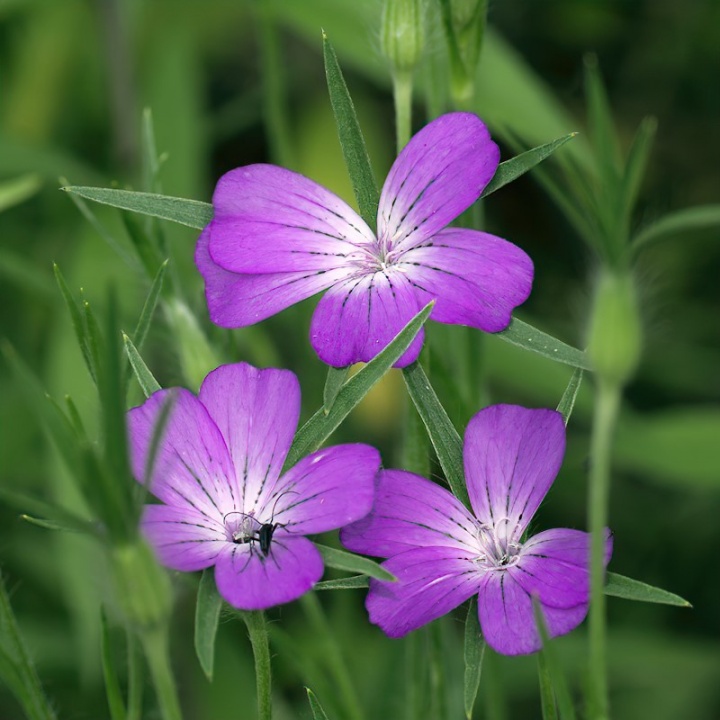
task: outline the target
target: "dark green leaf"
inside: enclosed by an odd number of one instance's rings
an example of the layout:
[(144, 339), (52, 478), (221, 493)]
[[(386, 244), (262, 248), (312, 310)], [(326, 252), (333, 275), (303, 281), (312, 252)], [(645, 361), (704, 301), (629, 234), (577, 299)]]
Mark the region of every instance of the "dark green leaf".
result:
[(577, 395), (582, 381), (584, 371), (580, 368), (576, 368), (573, 373), (560, 401), (557, 407), (557, 411), (562, 414), (565, 425), (567, 426), (570, 416), (572, 413)]
[(322, 408), (315, 413), (296, 434), (284, 466), (288, 469), (305, 455), (319, 448), (322, 444), (369, 391), (402, 355), (409, 346), (431, 313), (434, 301), (420, 311), (376, 357), (345, 383), (338, 393), (335, 402), (328, 413)]
[(376, 228), (379, 194), (367, 151), (355, 110), (334, 50), (326, 35), (323, 32), (323, 50), (328, 89), (337, 126), (339, 139), (360, 212), (362, 217), (371, 229)]
[(650, 244), (670, 238), (680, 236), (685, 236), (690, 233), (704, 230), (720, 228), (720, 205), (704, 205), (681, 210), (667, 215), (650, 225), (636, 235), (633, 241), (633, 249), (636, 251)]
[(664, 590), (630, 578), (614, 573), (608, 572), (604, 591), (606, 595), (642, 602), (671, 605), (681, 607), (693, 607), (688, 601), (677, 595)]
[(202, 574), (198, 589), (196, 606), (194, 639), (196, 655), (205, 674), (210, 682), (213, 677), (215, 639), (217, 632), (222, 601), (217, 591), (214, 578), (213, 568), (207, 568)]
[(657, 128), (657, 120), (652, 117), (645, 117), (641, 123), (637, 131), (627, 158), (622, 184), (622, 197), (624, 221), (628, 225), (635, 205), (640, 187), (645, 174), (650, 153)]
[(328, 720), (328, 716), (327, 716), (315, 695), (310, 689), (311, 688), (306, 688), (308, 699), (313, 716), (313, 720)]
[(315, 543), (323, 558), (325, 565), (341, 570), (349, 572), (361, 573), (369, 577), (385, 581), (394, 581), (395, 577), (374, 561), (354, 554), (327, 546)]
[(144, 215), (168, 220), (197, 229), (202, 229), (211, 221), (213, 212), (212, 205), (199, 201), (149, 193), (103, 188), (76, 186), (69, 186), (61, 189), (93, 201)]
[(357, 575), (350, 577), (332, 580), (318, 582), (313, 588), (315, 590), (341, 590), (350, 589), (367, 588), (369, 584), (368, 575)]
[(461, 439), (434, 391), (421, 365), (416, 361), (402, 371), (411, 398), (426, 428), (449, 485), (457, 498), (467, 506), (470, 506), (465, 482)]
[(513, 316), (509, 326), (504, 330), (492, 335), (518, 346), (544, 356), (561, 363), (586, 370), (593, 370), (585, 353), (564, 343)]
[(478, 615), (477, 599), (474, 595), (469, 602), (464, 635), (464, 661), (465, 665), (464, 676), (464, 707), (467, 720), (471, 719), (480, 681), (485, 644), (481, 634)]
[(494, 176), (480, 196), (482, 198), (486, 197), (492, 193), (526, 173), (551, 155), (559, 148), (578, 134), (574, 132), (543, 145), (531, 149), (504, 162), (500, 163)]

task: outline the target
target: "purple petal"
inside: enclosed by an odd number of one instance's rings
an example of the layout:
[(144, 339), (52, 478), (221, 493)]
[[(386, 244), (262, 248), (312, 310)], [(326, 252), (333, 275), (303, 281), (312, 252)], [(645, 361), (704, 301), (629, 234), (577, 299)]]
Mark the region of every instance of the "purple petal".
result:
[(219, 520), (210, 520), (205, 516), (191, 509), (172, 507), (165, 505), (147, 505), (144, 510), (141, 525), (144, 534), (155, 550), (161, 563), (171, 569), (188, 572), (204, 569), (214, 564), (219, 553), (228, 543), (224, 526)]
[(221, 596), (231, 605), (244, 610), (259, 610), (292, 601), (311, 589), (323, 575), (323, 563), (319, 551), (310, 541), (302, 537), (290, 538), (286, 536), (273, 538), (268, 556), (264, 556), (257, 543), (237, 544), (228, 545), (218, 557), (215, 572), (216, 585)]
[(342, 200), (310, 179), (281, 167), (260, 164), (242, 167), (227, 173), (219, 180), (213, 198), (214, 215), (209, 243), (210, 257), (223, 268), (236, 273), (268, 273), (316, 270), (332, 270), (350, 263), (357, 257), (366, 253), (358, 248), (372, 248), (376, 237), (361, 218)]
[(389, 637), (400, 637), (449, 612), (476, 593), (481, 583), (481, 577), (471, 557), (463, 552), (451, 547), (430, 547), (412, 549), (388, 559), (382, 566), (396, 576), (397, 582), (371, 581), (366, 603), (371, 623), (378, 624)]
[(487, 129), (477, 116), (469, 113), (450, 113), (437, 118), (414, 136), (400, 154), (391, 168), (381, 194), (378, 213), (378, 239), (388, 250), (404, 250), (429, 238), (448, 224), (475, 202), (496, 171), (500, 154), (497, 145), (491, 140)]
[(396, 470), (382, 470), (377, 474), (375, 503), (371, 513), (365, 518), (341, 530), (341, 542), (352, 551), (379, 557), (389, 557), (416, 547), (444, 546), (478, 552), (476, 538), (476, 523), (465, 507), (447, 490), (426, 479), (408, 472)]
[[(517, 564), (509, 570), (527, 593), (537, 595), (542, 604), (558, 608), (566, 608), (589, 602), (590, 582), (589, 573), (590, 551), (590, 535), (585, 532), (568, 529), (553, 529), (541, 533), (531, 538), (524, 544)], [(612, 539), (609, 529), (606, 533), (605, 566), (609, 562), (612, 552)]]
[(149, 449), (152, 445), (158, 419), (169, 402), (169, 414), (158, 447), (149, 488), (153, 494), (167, 504), (175, 507), (194, 510), (214, 522), (222, 520), (223, 515), (235, 507), (240, 498), (239, 490), (235, 484), (235, 471), (222, 434), (199, 399), (186, 390), (175, 388), (156, 392), (142, 405), (128, 411), (128, 431), (133, 473), (140, 482), (144, 480)]
[(195, 255), (195, 262), (205, 282), (205, 293), (211, 320), (219, 326), (233, 328), (251, 325), (267, 318), (327, 288), (347, 276), (347, 270), (341, 269), (327, 271), (321, 270), (253, 275), (236, 273), (223, 269), (213, 261), (208, 252), (208, 244), (213, 225), (212, 221), (199, 237)]
[(273, 496), (269, 497), (264, 509), (271, 511), (271, 522), (282, 524), (288, 533), (304, 535), (323, 532), (344, 526), (365, 516), (371, 510), (374, 493), (374, 479), (380, 465), (380, 455), (376, 449), (362, 444), (336, 446), (320, 450), (302, 459), (284, 475), (276, 485)]
[(479, 328), (487, 332), (497, 332), (507, 327), (511, 319), (512, 310), (526, 300), (530, 293), (533, 276), (533, 263), (523, 250), (500, 238), (473, 230), (447, 229), (437, 233), (427, 244), (417, 246), (406, 252), (398, 259), (398, 266), (407, 268), (407, 275), (420, 294), (420, 304), (424, 305), (432, 299), (437, 299), (431, 318), (439, 322), (466, 325)]
[[(483, 635), (487, 643), (497, 652), (508, 655), (528, 654), (541, 649), (541, 643), (534, 617), (531, 597), (508, 571), (497, 571), (486, 574), (478, 598), (478, 614)], [(540, 604), (550, 636), (554, 637), (568, 633), (581, 623), (587, 612), (587, 603), (582, 603), (576, 606), (567, 608), (554, 608)]]
[(234, 509), (249, 513), (265, 506), (279, 476), (296, 429), (300, 411), (300, 387), (296, 376), (291, 371), (275, 369), (260, 370), (245, 363), (219, 366), (206, 377), (200, 389), (199, 397), (222, 434), (237, 472), (237, 485), (240, 489), (240, 500)]
[(495, 405), (484, 409), (473, 417), (467, 427), (464, 442), (464, 464), (469, 496), (476, 515), (481, 522), (500, 526), (506, 518), (508, 532), (517, 541), (550, 487), (560, 468), (565, 448), (565, 430), (561, 415), (554, 411), (542, 409), (535, 410), (511, 405)]
[[(321, 299), (314, 313), (311, 325), (311, 344), (323, 362), (336, 367), (343, 367), (360, 361), (367, 362), (374, 358), (420, 310), (415, 291), (403, 273), (391, 269), (384, 272), (375, 272), (341, 282), (330, 289)], [(404, 367), (416, 359), (422, 346), (424, 334), (422, 328), (407, 350), (396, 363), (395, 367)]]

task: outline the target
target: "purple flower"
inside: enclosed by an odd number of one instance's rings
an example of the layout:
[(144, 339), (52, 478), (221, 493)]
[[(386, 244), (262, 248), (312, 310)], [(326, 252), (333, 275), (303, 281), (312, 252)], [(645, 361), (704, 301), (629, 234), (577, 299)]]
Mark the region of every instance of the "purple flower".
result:
[[(377, 236), (347, 203), (306, 177), (276, 166), (259, 164), (238, 168), (220, 178), (213, 197), (214, 217), (199, 238), (195, 260), (206, 284), (206, 294), (211, 320), (222, 327), (240, 327), (253, 324), (321, 291), (328, 290), (315, 309), (310, 334), (312, 345), (323, 361), (338, 368), (374, 358), (424, 305), (436, 298), (431, 318), (439, 322), (472, 326), (491, 333), (505, 329), (510, 322), (512, 309), (528, 299), (534, 274), (531, 260), (522, 250), (499, 237), (471, 230), (445, 227), (475, 202), (496, 171), (500, 153), (483, 123), (472, 113), (451, 113), (434, 120), (415, 136), (397, 158), (382, 189), (377, 216)], [(402, 367), (416, 359), (424, 341), (422, 331), (395, 365)]]
[(218, 367), (205, 378), (198, 396), (179, 388), (155, 392), (142, 406), (129, 410), (128, 419), (132, 466), (135, 477), (142, 481), (160, 412), (167, 402), (171, 402), (168, 420), (160, 440), (149, 489), (163, 504), (146, 505), (142, 521), (142, 529), (163, 564), (179, 571), (197, 571), (214, 565), (217, 590), (228, 603), (244, 610), (254, 610), (292, 601), (313, 587), (323, 574), (323, 563), (318, 549), (303, 536), (339, 528), (368, 514), (374, 494), (373, 480), (381, 462), (377, 451), (368, 445), (352, 444), (326, 448), (307, 456), (281, 476), (281, 470), (297, 426), (300, 409), (300, 388), (294, 373), (276, 369), (259, 370), (242, 363)]
[[(552, 529), (524, 539), (524, 533), (560, 468), (565, 446), (565, 431), (561, 416), (552, 410), (532, 410), (510, 405), (494, 405), (483, 410), (470, 421), (464, 439), (464, 467), (472, 514), (447, 490), (423, 478), (404, 471), (380, 471), (377, 477), (376, 499), (372, 514), (341, 531), (342, 544), (354, 551), (390, 558), (382, 565), (399, 579), (395, 584), (372, 580), (366, 604), (371, 620), (392, 637), (400, 637), (457, 607), (473, 595), (477, 595), (479, 618), (484, 638), (497, 652), (511, 655), (535, 652), (541, 645), (534, 619), (531, 597), (538, 597), (551, 637), (567, 633), (585, 618), (589, 600), (589, 533), (568, 529)], [(613, 545), (608, 531), (605, 563), (609, 561)]]

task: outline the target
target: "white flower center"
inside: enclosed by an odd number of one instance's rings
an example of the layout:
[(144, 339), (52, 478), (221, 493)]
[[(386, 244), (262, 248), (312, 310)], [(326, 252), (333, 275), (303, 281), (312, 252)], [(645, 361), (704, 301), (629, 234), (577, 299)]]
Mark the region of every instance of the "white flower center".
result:
[(511, 526), (508, 518), (502, 518), (493, 524), (478, 524), (477, 537), (480, 547), (480, 552), (476, 561), (487, 569), (494, 569), (501, 570), (516, 564), (522, 545), (517, 541), (514, 530)]

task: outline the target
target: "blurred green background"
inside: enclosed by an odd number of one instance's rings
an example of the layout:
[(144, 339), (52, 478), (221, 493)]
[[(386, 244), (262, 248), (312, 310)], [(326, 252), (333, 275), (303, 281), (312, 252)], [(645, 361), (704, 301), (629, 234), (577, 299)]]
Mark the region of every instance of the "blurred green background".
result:
[[(148, 288), (142, 272), (121, 260), (102, 235), (108, 235), (127, 252), (130, 245), (118, 211), (92, 206), (102, 233), (82, 216), (60, 184), (142, 187), (141, 124), (143, 108), (151, 108), (161, 165), (160, 182), (164, 193), (208, 201), (220, 173), (246, 163), (278, 159), (278, 149), (266, 131), (268, 73), (261, 33), (268, 3), (234, 0), (0, 0), (0, 333), (28, 363), (54, 398), (71, 394), (92, 428), (95, 396), (51, 271), (56, 261), (73, 289), (102, 309), (111, 284), (119, 294), (123, 328), (134, 327)], [(617, 437), (610, 517), (616, 544), (611, 570), (675, 591), (694, 604), (692, 611), (609, 599), (612, 704), (615, 718), (720, 718), (720, 521), (720, 243), (717, 229), (675, 237), (643, 252), (637, 267), (646, 336), (643, 362), (627, 393)], [(533, 146), (584, 127), (583, 55), (597, 53), (619, 133), (625, 150), (644, 115), (656, 115), (660, 126), (635, 221), (638, 228), (674, 209), (717, 202), (720, 188), (720, 4), (714, 0), (498, 0), (491, 4), (476, 107), (500, 141), (505, 160), (514, 154), (509, 137)], [(380, 180), (393, 160), (394, 129), (389, 77), (379, 50), (380, 0), (274, 0), (291, 147), (282, 160), (352, 201), (325, 89), (320, 29), (327, 31), (343, 66)], [(44, 683), (62, 718), (107, 718), (99, 660), (99, 604), (112, 602), (100, 552), (82, 538), (43, 531), (20, 520), (16, 509), (0, 503), (0, 563), (20, 623)], [(581, 348), (595, 260), (531, 174), (493, 195), (484, 205), (487, 229), (522, 246), (536, 262), (535, 287), (521, 317)], [(197, 232), (169, 224), (164, 229), (185, 301), (196, 314), (222, 361), (243, 360), (293, 369), (301, 378), (306, 416), (320, 404), (325, 370), (306, 342), (312, 299), (256, 327), (228, 333), (210, 326), (192, 255)], [(192, 653), (193, 578), (178, 577), (173, 653), (187, 719), (210, 720), (255, 716), (252, 661), (243, 626), (235, 621), (221, 624), (215, 683), (206, 682)], [(321, 597), (357, 682), (367, 718), (402, 717), (407, 653), (430, 641), (426, 633), (411, 641), (389, 641), (365, 621), (360, 591)], [(0, 484), (82, 510), (70, 478), (3, 363), (0, 370)], [(313, 686), (330, 717), (342, 718), (326, 673), (327, 652), (297, 605), (272, 612), (278, 718), (309, 717), (302, 685)], [(572, 371), (488, 337), (477, 372), (487, 383), (487, 401), (555, 407)], [(538, 527), (584, 527), (591, 383), (585, 382), (569, 430), (569, 447), (562, 473), (537, 518)], [(491, 658), (481, 684), (477, 718), (540, 717), (534, 659)], [(378, 444), (388, 467), (399, 462), (399, 432), (404, 400), (399, 378), (389, 377), (338, 432), (338, 436)], [(158, 314), (144, 356), (162, 384), (198, 384), (179, 355), (168, 318)], [(443, 627), (447, 681), (461, 703), (461, 623), (449, 617)], [(556, 642), (575, 687), (582, 686), (583, 629)], [(433, 327), (428, 333), (451, 350), (464, 330)], [(12, 697), (0, 686), (0, 720), (22, 716)], [(439, 27), (428, 27), (428, 53), (444, 53)], [(415, 122), (424, 123), (424, 104), (417, 102)]]

